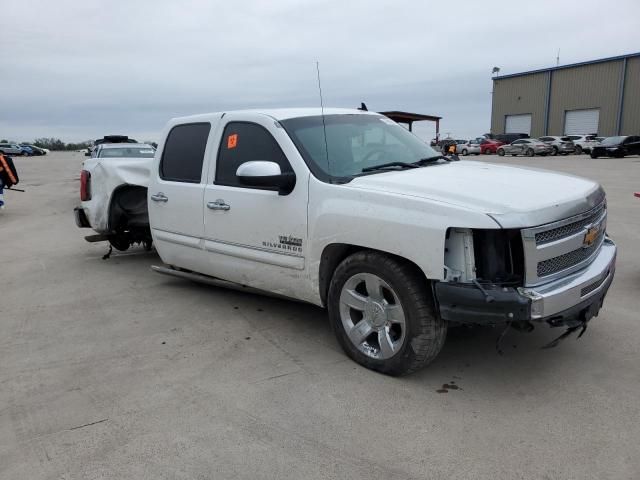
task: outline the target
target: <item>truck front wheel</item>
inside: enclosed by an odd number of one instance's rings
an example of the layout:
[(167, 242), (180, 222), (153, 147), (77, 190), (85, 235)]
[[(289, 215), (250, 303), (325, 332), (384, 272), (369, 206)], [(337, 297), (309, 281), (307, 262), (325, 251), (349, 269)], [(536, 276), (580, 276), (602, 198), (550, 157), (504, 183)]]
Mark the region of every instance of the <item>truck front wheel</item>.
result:
[(447, 325), (436, 313), (428, 283), (415, 266), (378, 252), (362, 251), (349, 256), (337, 267), (330, 284), (328, 298), (329, 317), (336, 337), (348, 356), (365, 367), (390, 375), (396, 376), (408, 374), (430, 363), (441, 350), (446, 337)]

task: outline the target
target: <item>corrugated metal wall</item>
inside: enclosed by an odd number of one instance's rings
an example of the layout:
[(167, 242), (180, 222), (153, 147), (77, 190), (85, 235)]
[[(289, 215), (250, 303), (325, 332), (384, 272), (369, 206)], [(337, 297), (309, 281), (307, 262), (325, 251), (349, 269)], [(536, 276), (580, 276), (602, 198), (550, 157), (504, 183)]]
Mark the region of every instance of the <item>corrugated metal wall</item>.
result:
[(552, 71), (551, 97), (549, 119), (549, 135), (564, 135), (564, 129), (565, 111), (570, 110), (596, 108), (600, 109), (598, 133), (603, 136), (612, 136), (616, 134), (620, 79), (623, 61), (616, 61), (582, 66), (574, 68)]
[(624, 135), (640, 135), (640, 57), (636, 57), (627, 59), (626, 75), (621, 134)]
[[(492, 104), (491, 133), (504, 133), (505, 115), (530, 113), (532, 117), (532, 125), (531, 136), (554, 135), (562, 135), (564, 131), (565, 112), (571, 110), (596, 108), (600, 109), (598, 133), (603, 136), (617, 135), (621, 79), (625, 59), (616, 59), (599, 63), (582, 65), (564, 69), (551, 70), (550, 95), (548, 118), (548, 128), (545, 133), (545, 120), (547, 100), (547, 81), (550, 71), (543, 71), (495, 80)], [(620, 133), (624, 135), (640, 135), (640, 57), (627, 57), (623, 110)]]
[(491, 133), (504, 133), (506, 115), (532, 113), (531, 136), (539, 136), (543, 135), (546, 94), (546, 73), (535, 74), (494, 81), (494, 87), (492, 99)]

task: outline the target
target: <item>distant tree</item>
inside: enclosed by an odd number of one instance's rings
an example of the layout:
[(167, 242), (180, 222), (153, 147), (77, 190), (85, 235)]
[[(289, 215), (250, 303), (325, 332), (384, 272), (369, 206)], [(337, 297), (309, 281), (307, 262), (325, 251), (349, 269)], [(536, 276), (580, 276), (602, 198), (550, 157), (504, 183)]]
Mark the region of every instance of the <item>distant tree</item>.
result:
[(55, 138), (38, 138), (34, 140), (33, 144), (38, 147), (42, 148), (46, 148), (50, 150), (65, 150), (67, 145), (59, 139)]
[(0, 140), (0, 143), (8, 143), (8, 140), (4, 139), (2, 140)]
[(79, 143), (67, 143), (64, 150), (73, 151), (86, 149), (93, 145), (93, 141), (91, 140), (87, 140)]

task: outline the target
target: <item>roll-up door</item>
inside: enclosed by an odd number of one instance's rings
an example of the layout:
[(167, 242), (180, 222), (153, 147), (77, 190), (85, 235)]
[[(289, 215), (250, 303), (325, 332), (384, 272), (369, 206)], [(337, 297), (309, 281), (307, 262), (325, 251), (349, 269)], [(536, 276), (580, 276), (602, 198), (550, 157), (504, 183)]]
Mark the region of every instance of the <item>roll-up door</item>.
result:
[(530, 136), (531, 130), (531, 114), (522, 114), (518, 115), (507, 115), (505, 121), (505, 133), (524, 133)]
[(599, 115), (599, 109), (583, 109), (581, 110), (571, 110), (565, 112), (564, 135), (576, 135), (593, 134), (598, 133)]

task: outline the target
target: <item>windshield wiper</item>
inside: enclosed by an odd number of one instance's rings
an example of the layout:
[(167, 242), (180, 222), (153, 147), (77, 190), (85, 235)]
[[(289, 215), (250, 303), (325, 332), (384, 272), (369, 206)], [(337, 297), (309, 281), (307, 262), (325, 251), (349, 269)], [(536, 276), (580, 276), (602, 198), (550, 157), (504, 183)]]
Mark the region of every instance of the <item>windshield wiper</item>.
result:
[(444, 160), (448, 162), (455, 161), (457, 160), (454, 158), (447, 157), (443, 155), (437, 155), (435, 156), (429, 157), (421, 159), (414, 163), (414, 164), (418, 166), (422, 166), (427, 164), (434, 163), (439, 160)]
[(363, 167), (362, 172), (369, 172), (393, 167), (412, 168), (417, 168), (420, 166), (415, 163), (399, 162), (391, 162), (373, 166), (364, 168)]

